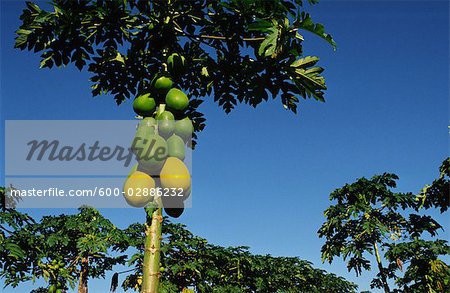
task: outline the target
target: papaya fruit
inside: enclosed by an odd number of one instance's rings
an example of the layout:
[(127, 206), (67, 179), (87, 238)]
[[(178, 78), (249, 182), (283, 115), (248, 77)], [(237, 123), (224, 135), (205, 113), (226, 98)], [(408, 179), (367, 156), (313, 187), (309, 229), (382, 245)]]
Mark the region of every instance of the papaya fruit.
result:
[(165, 75), (161, 75), (157, 74), (152, 80), (151, 83), (155, 90), (159, 92), (166, 92), (170, 89), (172, 88), (173, 82), (171, 78)]
[(142, 152), (143, 152), (151, 136), (155, 134), (156, 121), (153, 117), (148, 117), (141, 121), (140, 124), (139, 124), (134, 137), (131, 148), (133, 153), (137, 155)]
[(151, 94), (145, 94), (138, 96), (133, 102), (133, 109), (135, 112), (137, 114), (144, 117), (147, 117), (152, 115), (156, 107), (156, 103), (154, 99), (149, 95)]
[(181, 216), (184, 210), (184, 204), (183, 199), (177, 196), (163, 196), (161, 198), (165, 213), (169, 216), (175, 218), (177, 218)]
[(168, 138), (173, 134), (175, 127), (174, 115), (169, 111), (164, 111), (160, 113), (158, 113), (156, 118), (158, 122), (158, 131), (161, 136), (167, 139)]
[(165, 213), (169, 216), (173, 218), (178, 218), (183, 214), (184, 210), (184, 208), (164, 208)]
[(157, 124), (157, 122), (155, 118), (151, 117), (146, 117), (139, 123), (138, 128), (142, 126), (148, 127), (152, 127), (154, 128)]
[(192, 122), (188, 117), (184, 118), (184, 119), (176, 121), (174, 133), (180, 137), (186, 142), (190, 140), (191, 140), (194, 129)]
[(164, 111), (160, 113), (157, 113), (156, 118), (158, 120), (174, 120), (175, 118), (173, 114), (169, 111)]
[(184, 142), (182, 138), (174, 134), (167, 139), (168, 151), (168, 156), (171, 157), (175, 157), (183, 161), (185, 158), (185, 146)]
[[(127, 178), (124, 184), (123, 189), (124, 193), (124, 197), (126, 201), (130, 206), (137, 207), (143, 207), (153, 200), (153, 198), (150, 194), (150, 190), (155, 188), (155, 182), (152, 177), (145, 173), (139, 171), (135, 171)], [(145, 197), (144, 194), (148, 194)]]
[(186, 191), (191, 185), (191, 177), (188, 169), (184, 163), (179, 158), (173, 157), (168, 157), (161, 170), (160, 175), (160, 180), (162, 188), (180, 188)]
[(146, 142), (143, 146), (143, 150), (136, 155), (138, 162), (139, 162), (139, 166), (151, 173), (152, 175), (157, 174), (164, 164), (168, 155), (168, 148), (167, 143), (164, 138), (156, 134), (152, 134), (154, 135), (149, 136)]
[(173, 135), (175, 127), (175, 121), (173, 120), (163, 119), (165, 120), (158, 120), (158, 132), (162, 137), (166, 139)]
[(177, 111), (181, 111), (185, 109), (186, 109), (189, 104), (189, 100), (186, 94), (182, 91), (178, 89), (174, 88), (171, 88), (166, 95), (165, 102), (168, 107)]
[(172, 53), (167, 59), (168, 70), (172, 75), (177, 76), (185, 72), (185, 57), (177, 53)]

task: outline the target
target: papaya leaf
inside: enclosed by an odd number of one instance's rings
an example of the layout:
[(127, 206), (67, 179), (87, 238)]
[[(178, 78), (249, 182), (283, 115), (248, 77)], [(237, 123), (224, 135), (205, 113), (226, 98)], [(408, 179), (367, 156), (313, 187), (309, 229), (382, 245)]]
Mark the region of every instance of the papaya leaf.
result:
[(296, 68), (305, 68), (316, 64), (319, 60), (319, 58), (315, 56), (307, 56), (303, 58), (301, 58), (293, 62), (290, 66)]
[(337, 50), (337, 44), (334, 40), (331, 35), (325, 32), (325, 29), (323, 25), (319, 23), (314, 23), (309, 13), (302, 12), (299, 19), (295, 22), (299, 28), (303, 30), (308, 31), (322, 38), (328, 42), (333, 48), (333, 50)]
[(265, 33), (270, 31), (270, 28), (273, 27), (273, 23), (271, 21), (267, 21), (267, 20), (262, 19), (248, 25), (247, 30), (250, 31), (256, 31)]
[(268, 29), (269, 33), (265, 38), (260, 45), (258, 52), (258, 55), (266, 57), (271, 56), (276, 53), (279, 31), (277, 27), (272, 27)]

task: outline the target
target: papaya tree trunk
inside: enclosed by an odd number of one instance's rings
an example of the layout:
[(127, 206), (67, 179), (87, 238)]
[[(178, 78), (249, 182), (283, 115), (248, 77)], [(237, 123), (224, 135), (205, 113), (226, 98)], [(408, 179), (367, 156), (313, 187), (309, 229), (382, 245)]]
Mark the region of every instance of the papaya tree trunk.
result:
[[(145, 232), (146, 236), (145, 241), (145, 246), (143, 266), (143, 276), (141, 293), (159, 293), (160, 268), (160, 252), (162, 236), (162, 209), (159, 208), (147, 210), (147, 221), (145, 227)], [(149, 213), (151, 210), (151, 217)]]
[(382, 264), (381, 257), (379, 251), (378, 246), (376, 242), (374, 242), (374, 249), (377, 263), (380, 274), (383, 287), (385, 293), (390, 293), (390, 289), (388, 284), (387, 281), (384, 269)]
[(79, 278), (78, 293), (88, 293), (88, 273), (89, 261), (87, 257), (83, 257), (81, 261), (81, 269)]

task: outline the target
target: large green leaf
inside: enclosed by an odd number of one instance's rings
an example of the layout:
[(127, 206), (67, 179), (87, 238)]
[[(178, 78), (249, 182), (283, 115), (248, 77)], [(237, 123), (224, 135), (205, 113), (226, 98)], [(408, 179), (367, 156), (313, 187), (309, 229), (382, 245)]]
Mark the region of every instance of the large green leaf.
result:
[(322, 38), (332, 45), (334, 50), (336, 50), (337, 46), (337, 44), (334, 40), (331, 35), (325, 32), (325, 30), (324, 25), (323, 25), (319, 23), (314, 23), (309, 13), (302, 12), (299, 19), (298, 18), (296, 22), (295, 23), (300, 29), (308, 31)]
[(278, 43), (279, 31), (277, 27), (272, 27), (267, 29), (269, 33), (268, 34), (259, 46), (258, 53), (260, 56), (264, 56), (266, 57), (273, 56), (277, 53)]

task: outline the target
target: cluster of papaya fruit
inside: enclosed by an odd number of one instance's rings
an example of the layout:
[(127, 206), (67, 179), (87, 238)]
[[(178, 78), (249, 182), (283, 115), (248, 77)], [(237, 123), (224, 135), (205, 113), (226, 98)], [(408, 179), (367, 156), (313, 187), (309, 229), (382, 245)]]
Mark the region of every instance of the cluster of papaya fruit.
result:
[(47, 264), (40, 264), (41, 268), (43, 265), (47, 271), (52, 271), (55, 277), (56, 276), (57, 277), (52, 280), (51, 279), (50, 285), (48, 288), (48, 292), (51, 293), (62, 293), (63, 291), (64, 286), (62, 282), (58, 281), (58, 278), (59, 270), (64, 268), (64, 264), (62, 260), (57, 260), (53, 259), (51, 263)]
[(133, 103), (133, 109), (142, 119), (138, 125), (131, 148), (138, 162), (131, 170), (125, 182), (123, 193), (128, 204), (134, 207), (143, 207), (159, 197), (166, 214), (173, 217), (178, 217), (184, 212), (184, 202), (189, 196), (191, 192), (191, 177), (188, 169), (184, 162), (186, 154), (186, 144), (190, 145), (191, 139), (194, 129), (192, 122), (185, 114), (186, 110), (189, 105), (189, 98), (184, 92), (172, 86), (174, 85), (171, 75), (180, 72), (185, 62), (184, 57), (174, 53), (167, 58), (167, 71), (155, 75), (150, 84), (151, 88), (147, 92), (136, 97)]

